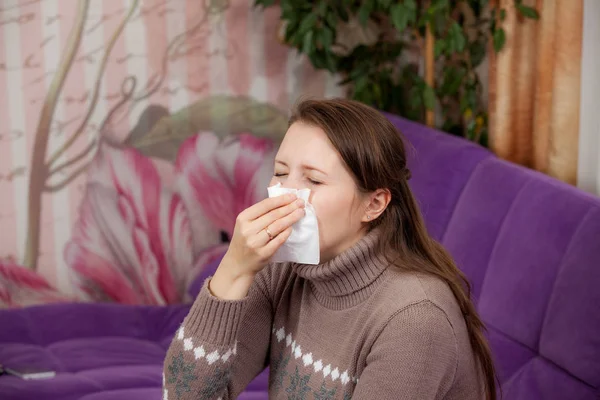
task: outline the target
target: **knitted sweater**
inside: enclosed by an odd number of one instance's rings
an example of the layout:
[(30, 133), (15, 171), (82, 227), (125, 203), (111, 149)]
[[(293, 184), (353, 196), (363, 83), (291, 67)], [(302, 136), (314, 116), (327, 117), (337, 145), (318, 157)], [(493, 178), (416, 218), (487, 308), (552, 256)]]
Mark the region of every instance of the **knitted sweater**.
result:
[(463, 316), (448, 286), (436, 278), (405, 272), (390, 266), (375, 250), (377, 235), (371, 232), (349, 249), (330, 261), (319, 265), (277, 264), (269, 265), (257, 275), (247, 297), (238, 301), (219, 300), (210, 294), (206, 282), (173, 340), (166, 356), (163, 377), (163, 400), (235, 399), (258, 374), (270, 365), (269, 399), (417, 399), (480, 400), (484, 398), (482, 380), (477, 371)]

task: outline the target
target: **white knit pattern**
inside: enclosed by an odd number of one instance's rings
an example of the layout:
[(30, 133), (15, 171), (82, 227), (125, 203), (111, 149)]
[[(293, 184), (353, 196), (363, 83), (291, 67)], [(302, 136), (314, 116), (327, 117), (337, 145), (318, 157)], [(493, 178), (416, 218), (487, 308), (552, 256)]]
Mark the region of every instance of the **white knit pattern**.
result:
[(328, 378), (335, 382), (339, 379), (339, 380), (344, 386), (350, 382), (358, 383), (359, 379), (356, 377), (349, 376), (347, 369), (342, 372), (340, 367), (328, 363), (307, 350), (302, 348), (302, 346), (294, 340), (290, 333), (286, 334), (284, 327), (278, 328), (280, 329), (273, 328), (273, 333), (279, 343), (285, 340), (285, 347), (290, 347), (291, 353), (296, 360), (300, 360), (305, 367), (312, 367), (316, 373), (322, 373), (324, 378)]
[(183, 342), (183, 347), (185, 351), (192, 351), (196, 360), (203, 359), (210, 365), (214, 364), (216, 362), (228, 362), (231, 358), (237, 354), (237, 341), (234, 345), (233, 348), (229, 349), (221, 354), (218, 350), (210, 352), (203, 345), (195, 346), (192, 337), (185, 337), (185, 331), (183, 326), (181, 326), (177, 333), (177, 339)]

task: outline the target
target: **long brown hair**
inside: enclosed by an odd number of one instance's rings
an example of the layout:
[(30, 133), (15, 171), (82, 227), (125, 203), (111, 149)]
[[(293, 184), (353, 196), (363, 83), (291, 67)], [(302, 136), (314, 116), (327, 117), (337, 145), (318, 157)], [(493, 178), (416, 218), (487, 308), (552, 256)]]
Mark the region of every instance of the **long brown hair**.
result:
[(457, 267), (448, 252), (428, 234), (422, 216), (408, 184), (410, 173), (407, 168), (405, 146), (398, 130), (386, 117), (376, 110), (359, 102), (344, 99), (306, 100), (298, 103), (288, 123), (300, 121), (323, 129), (353, 175), (360, 191), (365, 193), (386, 187), (391, 193), (391, 201), (381, 216), (371, 223), (371, 229), (377, 226), (381, 229), (382, 249), (387, 254), (394, 254), (397, 266), (406, 270), (430, 274), (446, 282), (452, 291), (459, 305), (465, 320), (471, 345), (484, 377), (487, 400), (497, 400), (496, 385), (497, 379), (489, 346), (483, 334), (484, 326), (470, 298), (470, 284), (465, 276)]

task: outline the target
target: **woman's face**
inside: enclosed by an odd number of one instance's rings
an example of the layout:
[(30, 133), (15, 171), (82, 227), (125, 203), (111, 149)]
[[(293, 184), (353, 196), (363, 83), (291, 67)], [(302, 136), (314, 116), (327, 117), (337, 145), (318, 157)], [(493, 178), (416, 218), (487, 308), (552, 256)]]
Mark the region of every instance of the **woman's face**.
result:
[(329, 260), (353, 245), (365, 234), (366, 227), (364, 223), (365, 213), (364, 196), (360, 194), (352, 176), (335, 148), (321, 128), (297, 122), (290, 126), (282, 142), (275, 159), (274, 172), (271, 184), (281, 183), (283, 187), (299, 189), (307, 188), (311, 190), (310, 201), (314, 207), (318, 221), (320, 241), (321, 263)]

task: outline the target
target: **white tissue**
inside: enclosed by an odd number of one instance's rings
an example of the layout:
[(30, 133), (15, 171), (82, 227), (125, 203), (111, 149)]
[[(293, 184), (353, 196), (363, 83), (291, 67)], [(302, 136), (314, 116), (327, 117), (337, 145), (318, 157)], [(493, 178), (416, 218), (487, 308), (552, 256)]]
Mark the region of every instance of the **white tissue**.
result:
[(292, 226), (292, 233), (283, 245), (279, 248), (271, 259), (272, 262), (293, 262), (303, 264), (318, 264), (320, 259), (319, 236), (318, 225), (314, 207), (309, 202), (310, 189), (297, 189), (283, 188), (280, 183), (268, 188), (268, 194), (270, 198), (289, 193), (293, 193), (305, 201), (305, 216)]

